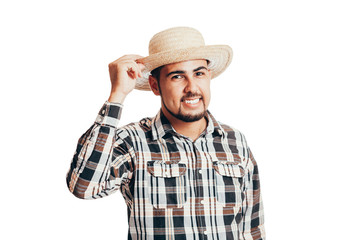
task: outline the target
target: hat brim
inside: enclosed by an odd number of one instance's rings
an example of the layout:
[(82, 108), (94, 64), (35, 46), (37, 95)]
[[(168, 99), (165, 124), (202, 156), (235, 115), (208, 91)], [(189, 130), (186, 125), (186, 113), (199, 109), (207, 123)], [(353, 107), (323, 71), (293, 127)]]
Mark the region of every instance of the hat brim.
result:
[(232, 60), (233, 53), (231, 47), (224, 45), (212, 45), (208, 46), (204, 46), (184, 49), (180, 49), (166, 52), (157, 53), (141, 59), (137, 59), (137, 62), (144, 64), (145, 68), (142, 73), (144, 78), (138, 78), (136, 84), (135, 88), (139, 90), (149, 91), (151, 89), (148, 82), (148, 78), (152, 70), (165, 65), (185, 61), (199, 59), (205, 59), (210, 61), (208, 67), (212, 72), (212, 78), (219, 76), (230, 64)]

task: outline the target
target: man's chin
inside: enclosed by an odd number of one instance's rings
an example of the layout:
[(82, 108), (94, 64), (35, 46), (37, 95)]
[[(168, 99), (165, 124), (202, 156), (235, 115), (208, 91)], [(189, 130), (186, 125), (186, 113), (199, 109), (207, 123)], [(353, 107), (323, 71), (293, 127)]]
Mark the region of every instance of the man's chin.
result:
[(185, 122), (195, 122), (200, 120), (203, 119), (206, 114), (206, 111), (202, 111), (204, 112), (194, 113), (185, 113), (179, 112), (175, 117)]
[(169, 108), (167, 108), (166, 104), (163, 104), (163, 105), (167, 111), (169, 113), (174, 117), (184, 122), (195, 122), (200, 120), (203, 119), (206, 114), (205, 105), (204, 107), (201, 111), (200, 108), (198, 111), (192, 110), (187, 110), (180, 108), (179, 109), (178, 113), (176, 113), (172, 112)]

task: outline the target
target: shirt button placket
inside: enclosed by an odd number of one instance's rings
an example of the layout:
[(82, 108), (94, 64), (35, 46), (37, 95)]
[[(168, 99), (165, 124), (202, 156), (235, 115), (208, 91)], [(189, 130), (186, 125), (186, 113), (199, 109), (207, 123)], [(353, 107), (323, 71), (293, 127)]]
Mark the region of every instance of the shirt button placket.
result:
[(209, 239), (207, 234), (209, 233), (205, 230), (203, 233), (203, 239), (205, 240)]
[[(202, 177), (203, 179), (202, 172), (201, 155), (199, 151), (201, 151), (201, 146), (198, 144), (200, 144), (199, 139), (195, 141), (197, 142), (193, 142), (193, 148), (192, 148), (194, 155), (195, 159), (195, 165), (197, 169), (195, 169), (196, 187), (197, 190), (196, 193), (198, 200), (197, 204), (199, 204), (198, 207), (201, 212), (204, 213), (206, 201), (204, 199), (203, 192), (202, 187), (203, 189), (202, 182), (203, 184)], [(198, 215), (197, 218), (197, 224), (200, 230), (206, 228), (205, 220), (204, 217), (206, 216)], [(206, 231), (198, 231), (200, 232), (199, 237), (200, 240), (206, 240), (208, 239)]]

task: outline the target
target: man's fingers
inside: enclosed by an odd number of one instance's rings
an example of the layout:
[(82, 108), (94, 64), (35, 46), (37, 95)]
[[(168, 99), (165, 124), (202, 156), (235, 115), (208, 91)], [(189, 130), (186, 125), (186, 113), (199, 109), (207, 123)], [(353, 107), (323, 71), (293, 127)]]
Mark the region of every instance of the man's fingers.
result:
[(139, 77), (143, 76), (142, 75), (141, 73), (145, 68), (145, 66), (141, 63), (136, 61), (136, 59), (141, 58), (143, 57), (139, 55), (126, 55), (112, 62), (111, 64), (115, 64), (119, 66), (125, 66), (129, 64), (133, 65), (134, 63), (137, 67), (139, 72), (140, 72)]
[[(109, 64), (109, 68), (111, 80), (115, 82), (114, 83), (116, 86), (118, 80), (121, 76), (127, 76), (128, 79), (135, 80), (138, 78), (142, 78), (142, 72), (145, 68), (145, 67), (142, 63), (138, 62), (137, 63), (137, 59), (141, 59), (143, 57), (139, 55), (131, 54), (133, 55), (125, 55), (114, 61)], [(126, 75), (121, 75), (124, 74)]]
[(139, 77), (142, 77), (141, 69), (139, 65), (133, 61), (129, 61), (128, 63), (127, 61), (127, 71), (129, 75), (132, 79), (135, 79)]
[(142, 77), (142, 72), (145, 68), (146, 67), (142, 64), (132, 60), (126, 61), (127, 65), (128, 63), (130, 67), (131, 66), (132, 71), (136, 74), (133, 76), (136, 76), (140, 78)]

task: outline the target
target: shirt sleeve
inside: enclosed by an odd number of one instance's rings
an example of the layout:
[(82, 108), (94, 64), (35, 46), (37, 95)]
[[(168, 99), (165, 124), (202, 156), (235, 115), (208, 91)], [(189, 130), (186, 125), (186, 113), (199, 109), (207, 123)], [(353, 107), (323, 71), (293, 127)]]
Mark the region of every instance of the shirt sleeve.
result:
[[(105, 102), (99, 112), (94, 124), (80, 137), (66, 179), (68, 188), (76, 197), (84, 199), (94, 199), (106, 196), (114, 192), (120, 188), (121, 184), (127, 183), (131, 177), (133, 170), (133, 162), (134, 154), (131, 146), (126, 139), (127, 137), (126, 132), (122, 132), (116, 128), (120, 119), (121, 113), (123, 106), (120, 104)], [(118, 140), (115, 136), (121, 136)]]
[(244, 178), (245, 187), (244, 192), (242, 220), (239, 227), (240, 231), (240, 240), (265, 240), (264, 216), (263, 205), (260, 188), (260, 184), (258, 168), (257, 164), (249, 148), (248, 151), (250, 156), (246, 171)]

